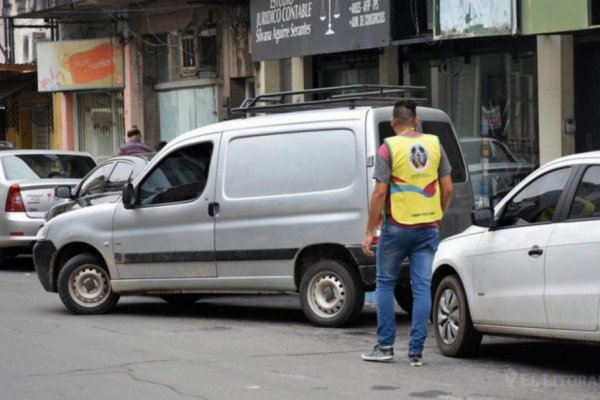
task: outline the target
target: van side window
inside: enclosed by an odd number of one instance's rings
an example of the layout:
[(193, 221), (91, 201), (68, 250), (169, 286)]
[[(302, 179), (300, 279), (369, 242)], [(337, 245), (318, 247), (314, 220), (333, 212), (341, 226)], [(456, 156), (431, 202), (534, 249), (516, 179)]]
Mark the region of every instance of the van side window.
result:
[(213, 143), (205, 142), (173, 151), (156, 166), (150, 175), (146, 177), (139, 187), (139, 205), (147, 205), (173, 203), (194, 200), (205, 190), (213, 148)]
[(347, 188), (353, 184), (357, 169), (355, 137), (351, 130), (340, 130), (293, 132), (235, 138), (229, 144), (225, 168), (224, 191), (229, 198), (247, 198), (322, 192)]
[[(452, 179), (454, 183), (466, 182), (466, 172), (461, 151), (450, 124), (444, 122), (432, 121), (422, 121), (422, 131), (425, 133), (434, 134), (438, 136), (443, 147), (447, 155), (452, 168)], [(395, 134), (388, 120), (379, 124), (379, 135), (380, 143), (383, 143), (385, 138), (395, 135)]]

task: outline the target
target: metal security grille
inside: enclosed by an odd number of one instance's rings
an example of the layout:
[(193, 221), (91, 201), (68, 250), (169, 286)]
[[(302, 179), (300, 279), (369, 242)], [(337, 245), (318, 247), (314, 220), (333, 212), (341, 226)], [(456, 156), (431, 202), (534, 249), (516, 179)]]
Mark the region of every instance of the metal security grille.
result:
[(53, 112), (51, 95), (38, 94), (36, 102), (32, 106), (30, 110), (32, 127), (32, 148), (37, 149), (49, 149), (51, 146), (50, 137), (53, 127)]
[(124, 104), (122, 92), (104, 92), (102, 93), (86, 93), (77, 95), (78, 137), (78, 149), (90, 153), (99, 161), (109, 158), (115, 155), (125, 136), (124, 127)]

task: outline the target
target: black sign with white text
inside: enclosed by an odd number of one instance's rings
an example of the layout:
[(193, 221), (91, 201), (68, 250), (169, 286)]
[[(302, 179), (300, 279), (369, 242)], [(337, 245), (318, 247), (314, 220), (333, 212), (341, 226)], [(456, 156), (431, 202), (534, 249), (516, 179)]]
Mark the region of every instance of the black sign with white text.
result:
[(257, 61), (336, 52), (383, 47), (390, 45), (390, 0), (251, 0), (252, 60)]

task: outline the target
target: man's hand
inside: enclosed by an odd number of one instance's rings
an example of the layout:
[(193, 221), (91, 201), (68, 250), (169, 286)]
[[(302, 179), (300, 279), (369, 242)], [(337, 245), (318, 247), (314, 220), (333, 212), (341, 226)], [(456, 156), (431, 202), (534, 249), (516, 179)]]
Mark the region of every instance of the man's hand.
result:
[(373, 234), (371, 232), (367, 232), (365, 235), (362, 245), (362, 250), (364, 254), (371, 257), (375, 255), (373, 251), (371, 250), (371, 246), (373, 238)]

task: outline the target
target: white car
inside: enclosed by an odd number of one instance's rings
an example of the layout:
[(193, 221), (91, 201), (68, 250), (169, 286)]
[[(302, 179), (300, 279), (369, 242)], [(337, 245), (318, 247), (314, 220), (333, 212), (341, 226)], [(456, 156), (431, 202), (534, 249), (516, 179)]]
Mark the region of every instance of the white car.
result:
[(474, 354), (480, 345), (482, 334), (507, 335), (600, 342), (599, 320), (600, 306), (600, 152), (590, 152), (560, 158), (545, 165), (524, 179), (494, 208), (479, 209), (473, 213), (473, 225), (462, 233), (448, 238), (441, 243), (434, 260), (432, 284), (433, 294), (433, 321), (437, 344), (443, 354), (449, 356), (466, 356)]
[(1, 150), (0, 155), (0, 268), (6, 262), (5, 257), (25, 253), (30, 253), (36, 238), (36, 232), (44, 223), (44, 216), (49, 209), (64, 200), (56, 197), (54, 191), (57, 186), (65, 185), (73, 187), (97, 164), (90, 154), (82, 152), (47, 150)]

